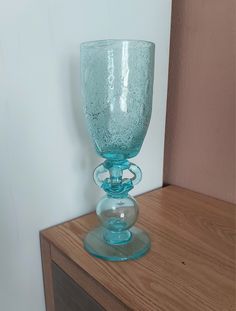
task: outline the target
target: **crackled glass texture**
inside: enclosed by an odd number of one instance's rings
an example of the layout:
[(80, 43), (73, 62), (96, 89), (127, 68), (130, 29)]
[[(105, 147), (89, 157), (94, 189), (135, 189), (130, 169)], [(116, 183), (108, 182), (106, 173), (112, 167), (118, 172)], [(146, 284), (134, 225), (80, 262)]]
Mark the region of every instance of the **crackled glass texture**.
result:
[(154, 44), (146, 41), (118, 40), (100, 40), (102, 41), (86, 42), (81, 45), (81, 85), (84, 108), (89, 130), (97, 151), (100, 156), (109, 160), (122, 160), (136, 156), (140, 150), (149, 125), (151, 115), (152, 105), (153, 74), (154, 62)]

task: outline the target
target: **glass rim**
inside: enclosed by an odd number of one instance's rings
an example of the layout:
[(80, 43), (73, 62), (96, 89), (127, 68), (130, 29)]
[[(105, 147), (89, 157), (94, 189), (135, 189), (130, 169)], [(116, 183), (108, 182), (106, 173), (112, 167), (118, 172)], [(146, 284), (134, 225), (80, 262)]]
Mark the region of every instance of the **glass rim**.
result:
[(142, 40), (130, 39), (103, 39), (99, 40), (95, 40), (82, 42), (80, 45), (80, 48), (86, 47), (87, 48), (97, 48), (104, 47), (112, 45), (124, 43), (126, 42), (132, 44), (140, 44), (147, 47), (155, 47), (155, 43), (151, 41)]

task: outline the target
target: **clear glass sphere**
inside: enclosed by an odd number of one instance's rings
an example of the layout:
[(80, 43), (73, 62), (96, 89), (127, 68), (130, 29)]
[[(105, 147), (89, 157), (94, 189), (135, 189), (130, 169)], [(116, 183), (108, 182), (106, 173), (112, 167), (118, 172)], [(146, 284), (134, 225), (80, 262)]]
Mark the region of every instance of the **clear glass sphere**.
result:
[(132, 227), (136, 221), (138, 216), (138, 206), (136, 201), (133, 197), (129, 196), (122, 198), (114, 198), (105, 196), (98, 202), (96, 210), (97, 215), (103, 226), (107, 229), (114, 232), (120, 232), (128, 229)]

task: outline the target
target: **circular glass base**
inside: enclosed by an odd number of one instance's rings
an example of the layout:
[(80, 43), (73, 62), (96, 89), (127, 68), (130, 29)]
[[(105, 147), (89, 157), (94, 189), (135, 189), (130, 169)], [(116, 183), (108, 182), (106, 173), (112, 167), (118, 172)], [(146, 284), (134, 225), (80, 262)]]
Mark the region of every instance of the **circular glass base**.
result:
[(144, 255), (149, 251), (151, 242), (149, 237), (147, 233), (140, 229), (136, 227), (132, 227), (129, 231), (131, 235), (127, 242), (119, 244), (115, 244), (107, 243), (104, 238), (104, 234), (106, 233), (106, 229), (103, 227), (98, 227), (93, 230), (89, 232), (86, 236), (84, 240), (84, 246), (87, 251), (92, 255), (105, 260), (114, 261), (124, 261), (128, 260), (137, 259)]

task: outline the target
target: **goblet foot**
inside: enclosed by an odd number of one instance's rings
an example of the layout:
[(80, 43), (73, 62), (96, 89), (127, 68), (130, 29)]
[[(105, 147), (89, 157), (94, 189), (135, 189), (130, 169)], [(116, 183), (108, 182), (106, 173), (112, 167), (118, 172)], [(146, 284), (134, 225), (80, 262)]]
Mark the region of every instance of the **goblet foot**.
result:
[(92, 255), (99, 258), (110, 261), (124, 261), (136, 259), (140, 258), (148, 252), (151, 244), (150, 239), (147, 233), (134, 226), (127, 231), (115, 232), (110, 232), (103, 227), (98, 227), (88, 233), (84, 240), (84, 246), (87, 251)]

